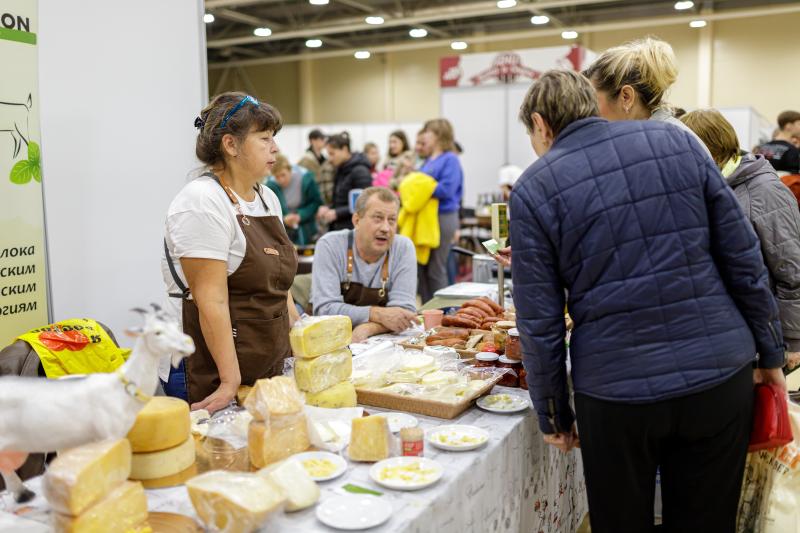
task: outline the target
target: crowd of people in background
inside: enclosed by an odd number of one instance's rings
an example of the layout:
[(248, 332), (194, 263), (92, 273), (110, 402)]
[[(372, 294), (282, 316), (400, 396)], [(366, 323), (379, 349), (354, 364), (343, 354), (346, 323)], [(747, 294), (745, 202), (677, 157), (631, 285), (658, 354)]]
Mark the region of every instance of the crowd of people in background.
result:
[[(459, 157), (462, 148), (456, 143), (452, 126), (445, 118), (428, 120), (417, 133), (413, 148), (404, 130), (390, 132), (387, 153), (382, 156), (376, 142), (366, 142), (360, 152), (353, 146), (348, 131), (328, 134), (314, 128), (308, 135), (308, 147), (296, 164), (292, 164), (284, 154), (278, 154), (271, 176), (265, 177), (265, 183), (276, 195), (280, 201), (287, 231), (294, 244), (305, 246), (313, 244), (327, 232), (353, 228), (352, 218), (358, 193), (371, 186), (389, 188), (400, 199), (400, 187), (406, 177), (413, 172), (421, 172), (433, 178), (437, 184), (431, 195), (438, 203), (439, 247), (432, 249), (429, 259), (418, 266), (418, 293), (423, 302), (429, 300), (436, 291), (448, 285), (453, 277), (448, 268), (451, 244), (457, 240), (459, 225), (459, 211), (462, 203), (464, 178)], [(508, 189), (514, 181), (506, 181)]]

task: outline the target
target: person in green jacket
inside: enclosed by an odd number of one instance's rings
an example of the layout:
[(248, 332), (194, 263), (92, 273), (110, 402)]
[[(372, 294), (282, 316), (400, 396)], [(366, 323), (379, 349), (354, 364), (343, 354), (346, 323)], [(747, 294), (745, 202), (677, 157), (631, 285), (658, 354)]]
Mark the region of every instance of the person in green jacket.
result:
[(294, 243), (298, 245), (311, 244), (317, 232), (317, 228), (315, 219), (317, 210), (323, 204), (319, 189), (312, 172), (298, 165), (291, 165), (286, 157), (281, 154), (277, 154), (272, 173), (266, 184), (275, 194), (279, 200), (287, 233)]

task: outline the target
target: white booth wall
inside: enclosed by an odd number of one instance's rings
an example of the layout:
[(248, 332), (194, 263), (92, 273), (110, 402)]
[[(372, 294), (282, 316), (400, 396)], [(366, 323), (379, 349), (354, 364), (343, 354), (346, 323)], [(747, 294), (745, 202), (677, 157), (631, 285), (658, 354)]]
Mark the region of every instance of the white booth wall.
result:
[(200, 166), (193, 153), (196, 134), (192, 121), (208, 99), (202, 0), (140, 0), (133, 2), (39, 0), (41, 25), (39, 34), (42, 153), (53, 320), (87, 317), (105, 322), (119, 337), (125, 328), (139, 323), (139, 317), (130, 313), (131, 308), (165, 300), (160, 270), (160, 257), (165, 214), (172, 197), (185, 184), (189, 171)]

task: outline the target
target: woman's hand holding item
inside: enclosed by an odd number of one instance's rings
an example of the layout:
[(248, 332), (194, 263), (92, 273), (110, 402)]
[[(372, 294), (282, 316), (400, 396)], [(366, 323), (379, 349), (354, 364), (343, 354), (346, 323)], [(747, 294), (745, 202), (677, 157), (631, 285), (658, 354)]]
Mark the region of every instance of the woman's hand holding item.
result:
[(493, 256), (496, 262), (505, 267), (510, 267), (512, 262), (512, 253), (511, 246), (509, 246), (498, 250), (496, 255)]
[(24, 452), (6, 451), (2, 451), (0, 454), (0, 471), (5, 472), (11, 472), (16, 470), (22, 466), (28, 457), (28, 454)]
[(574, 448), (580, 448), (580, 443), (575, 424), (573, 424), (570, 432), (563, 432), (551, 434), (545, 434), (544, 439), (545, 443), (549, 444), (566, 453), (570, 451)]
[(785, 377), (782, 368), (767, 369), (759, 368), (754, 370), (754, 383), (776, 384), (784, 393), (787, 391), (787, 387)]

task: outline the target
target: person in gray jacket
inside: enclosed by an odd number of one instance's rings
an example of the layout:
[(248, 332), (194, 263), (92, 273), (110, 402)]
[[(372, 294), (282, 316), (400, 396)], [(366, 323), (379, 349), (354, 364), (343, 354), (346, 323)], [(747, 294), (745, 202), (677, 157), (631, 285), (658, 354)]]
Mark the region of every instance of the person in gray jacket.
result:
[(693, 111), (680, 118), (706, 145), (728, 184), (732, 189), (745, 214), (751, 222), (761, 242), (761, 249), (770, 277), (770, 284), (778, 302), (781, 324), (787, 349), (787, 370), (791, 370), (800, 364), (800, 212), (794, 195), (781, 181), (773, 167), (763, 156), (740, 152), (738, 138), (731, 124), (715, 109)]

